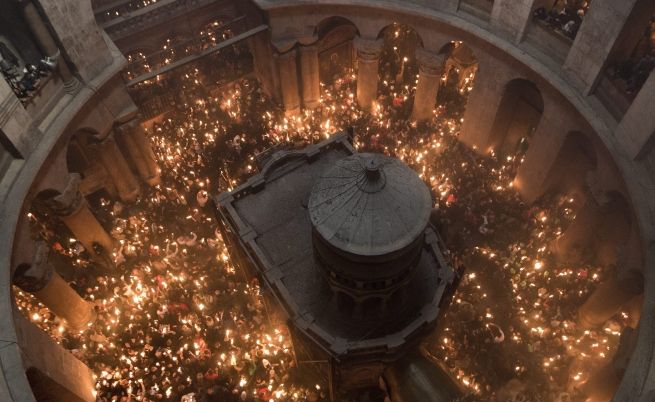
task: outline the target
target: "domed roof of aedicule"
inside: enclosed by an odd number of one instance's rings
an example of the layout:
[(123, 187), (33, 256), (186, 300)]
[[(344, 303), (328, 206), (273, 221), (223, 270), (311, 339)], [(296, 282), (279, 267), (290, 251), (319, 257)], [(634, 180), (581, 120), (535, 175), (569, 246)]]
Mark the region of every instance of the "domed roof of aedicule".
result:
[(432, 206), (430, 192), (417, 173), (398, 159), (379, 154), (361, 153), (341, 159), (321, 177), (312, 190), (308, 206), (311, 222), (314, 228), (323, 239), (333, 246), (348, 253), (364, 256), (381, 256), (400, 250), (414, 242), (423, 232), (427, 226)]

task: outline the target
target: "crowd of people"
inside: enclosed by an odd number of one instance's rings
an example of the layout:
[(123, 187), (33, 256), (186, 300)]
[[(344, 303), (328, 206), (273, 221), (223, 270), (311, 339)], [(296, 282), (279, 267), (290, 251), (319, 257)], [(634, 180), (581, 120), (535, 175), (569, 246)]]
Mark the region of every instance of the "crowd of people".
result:
[(628, 95), (635, 96), (636, 94), (643, 85), (655, 67), (655, 16), (653, 16), (644, 32), (644, 33), (634, 50), (628, 59), (610, 67), (610, 76), (623, 82), (625, 86), (625, 90)]
[(576, 36), (585, 15), (589, 7), (589, 1), (585, 0), (557, 0), (553, 6), (549, 10), (545, 7), (540, 7), (535, 10), (533, 14), (533, 19), (541, 21), (551, 28), (562, 33), (572, 40)]
[[(154, 54), (146, 56), (140, 51), (135, 51), (127, 55), (128, 63), (124, 76), (127, 81), (132, 80), (185, 56), (214, 45), (233, 36), (232, 30), (221, 21), (216, 20), (210, 23), (200, 31), (197, 40), (191, 41), (178, 38), (173, 40), (168, 39), (160, 46), (160, 50)], [(242, 42), (238, 42), (200, 59), (193, 64), (193, 72), (212, 78), (212, 86), (219, 88), (253, 71), (253, 60), (246, 44)], [(134, 85), (132, 93), (133, 100), (140, 105), (141, 113), (146, 120), (170, 111), (175, 103), (176, 93), (170, 88), (177, 88), (187, 76), (179, 74), (162, 74)]]
[(360, 110), (356, 101), (356, 70), (322, 86), (321, 106), (288, 118), (252, 78), (238, 79), (218, 93), (210, 91), (214, 79), (193, 68), (176, 71), (173, 109), (150, 128), (150, 138), (162, 170), (162, 184), (146, 190), (136, 203), (128, 205), (102, 197), (93, 202), (94, 212), (118, 241), (114, 271), (106, 272), (93, 265), (83, 249), (59, 221), (35, 214), (34, 225), (57, 252), (63, 275), (83, 297), (96, 303), (97, 321), (85, 331), (75, 333), (28, 294), (16, 289), (18, 308), (96, 372), (99, 401), (159, 400), (172, 401), (327, 401), (326, 379), (314, 376), (295, 361), (288, 328), (268, 315), (258, 282), (234, 267), (213, 216), (208, 197), (231, 189), (257, 171), (256, 155), (272, 146), (303, 147), (352, 126), (357, 150), (383, 153), (400, 158), (416, 170), (432, 190), (435, 201), (434, 222), (455, 259), (466, 267), (466, 273), (444, 318), (421, 347), (443, 363), (467, 391), (466, 400), (503, 400), (503, 392), (518, 394), (531, 401), (582, 400), (582, 386), (596, 367), (607, 362), (619, 339), (626, 315), (618, 316), (600, 330), (583, 330), (574, 323), (576, 310), (606, 273), (600, 266), (569, 266), (556, 263), (547, 247), (565, 229), (573, 215), (567, 195), (549, 197), (532, 206), (522, 204), (511, 182), (521, 158), (514, 155), (478, 155), (457, 141), (469, 86), (461, 88), (457, 69), (450, 70), (439, 91), (438, 108), (432, 121), (416, 124), (409, 120), (416, 81), (392, 65), (414, 55), (402, 48), (402, 35), (391, 34), (385, 47), (401, 55), (392, 60), (382, 59), (380, 95), (371, 114)]
[[(181, 36), (166, 39), (159, 49), (153, 53), (145, 55), (142, 51), (137, 50), (127, 55), (128, 66), (125, 70), (125, 78), (129, 81), (139, 77), (139, 75), (155, 71), (164, 66), (207, 49), (213, 47), (226, 40), (232, 38), (235, 34), (231, 26), (224, 22), (216, 20), (208, 24), (195, 35), (189, 37)], [(221, 61), (217, 63), (215, 59), (213, 64), (221, 65), (230, 60), (235, 60), (228, 55), (221, 55)], [(238, 59), (239, 53), (244, 46), (242, 44), (239, 46), (230, 47), (230, 49), (236, 49)], [(204, 65), (209, 65), (205, 60)], [(237, 29), (241, 28), (237, 25)]]
[(0, 71), (4, 78), (21, 102), (26, 103), (33, 95), (37, 90), (41, 80), (50, 75), (53, 70), (56, 66), (56, 61), (47, 57), (40, 60), (38, 64), (23, 63), (9, 47), (6, 43), (0, 41)]

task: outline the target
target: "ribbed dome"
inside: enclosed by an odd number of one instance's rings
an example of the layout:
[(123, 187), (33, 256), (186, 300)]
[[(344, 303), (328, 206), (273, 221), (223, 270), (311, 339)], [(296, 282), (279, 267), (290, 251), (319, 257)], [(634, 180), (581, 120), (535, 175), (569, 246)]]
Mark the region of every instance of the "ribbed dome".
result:
[(310, 219), (314, 228), (322, 238), (334, 247), (351, 254), (365, 256), (380, 256), (400, 250), (412, 243), (421, 235), (427, 226), (431, 209), (431, 197), (427, 187), (413, 170), (399, 160), (379, 154), (362, 153), (353, 155), (338, 161), (335, 166), (328, 170), (313, 188), (309, 202)]

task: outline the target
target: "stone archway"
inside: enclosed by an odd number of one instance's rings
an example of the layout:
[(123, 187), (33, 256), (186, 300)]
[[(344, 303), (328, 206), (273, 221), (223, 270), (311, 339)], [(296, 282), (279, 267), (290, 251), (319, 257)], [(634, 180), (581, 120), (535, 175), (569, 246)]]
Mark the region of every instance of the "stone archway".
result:
[(544, 111), (544, 101), (540, 90), (533, 82), (525, 79), (519, 78), (510, 81), (506, 84), (491, 131), (489, 142), (489, 147), (500, 155), (511, 155), (525, 152), (531, 136), (535, 132)]

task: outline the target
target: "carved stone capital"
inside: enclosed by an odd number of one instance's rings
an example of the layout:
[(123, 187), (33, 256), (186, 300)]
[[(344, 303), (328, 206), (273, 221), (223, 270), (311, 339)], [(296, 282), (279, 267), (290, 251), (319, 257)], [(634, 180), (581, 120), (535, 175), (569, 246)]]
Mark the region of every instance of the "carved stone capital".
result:
[(358, 58), (361, 60), (369, 60), (371, 61), (379, 59), (382, 50), (383, 42), (381, 39), (373, 40), (358, 37), (354, 39), (354, 45), (357, 51)]
[(312, 44), (311, 44), (299, 46), (299, 51), (301, 54), (306, 53), (318, 53), (318, 44), (316, 43)]
[(34, 256), (31, 264), (25, 264), (18, 267), (14, 275), (13, 283), (23, 290), (28, 292), (33, 293), (43, 289), (49, 284), (53, 276), (54, 272), (53, 266), (48, 261), (50, 250), (47, 244), (43, 241), (36, 241)]
[(83, 196), (79, 190), (81, 176), (77, 173), (72, 173), (65, 189), (61, 194), (46, 201), (46, 203), (50, 209), (58, 215), (63, 216), (67, 216), (72, 214), (79, 210), (85, 201)]
[(286, 55), (290, 53), (296, 53), (293, 50), (298, 40), (290, 38), (285, 38), (287, 39), (283, 39), (273, 40), (271, 43), (276, 51), (276, 55), (279, 57)]
[(114, 130), (116, 134), (123, 134), (128, 135), (138, 128), (139, 122), (137, 118), (135, 118), (126, 122), (117, 124), (114, 125)]
[(319, 40), (318, 36), (313, 34), (309, 35), (306, 35), (299, 38), (298, 37), (298, 42), (301, 46), (301, 48), (304, 46), (315, 46), (318, 44), (318, 40)]
[(280, 62), (291, 62), (296, 59), (297, 55), (296, 49), (294, 48), (290, 48), (292, 49), (282, 52), (276, 53), (275, 56)]
[(454, 47), (454, 48), (451, 52), (450, 56), (454, 61), (458, 65), (462, 67), (469, 67), (478, 63), (472, 51), (469, 47), (458, 42)]
[(445, 59), (444, 55), (440, 55), (426, 50), (421, 48), (416, 50), (416, 56), (419, 67), (420, 73), (428, 75), (437, 76), (442, 75), (444, 68)]

